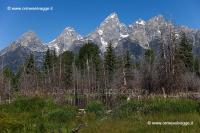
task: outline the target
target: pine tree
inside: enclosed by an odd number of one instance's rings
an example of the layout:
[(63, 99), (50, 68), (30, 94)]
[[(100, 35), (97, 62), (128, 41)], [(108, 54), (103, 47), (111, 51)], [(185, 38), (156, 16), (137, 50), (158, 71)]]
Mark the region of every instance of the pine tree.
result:
[(193, 69), (193, 59), (192, 46), (188, 40), (185, 34), (186, 33), (182, 33), (181, 40), (178, 51), (178, 56), (180, 60), (181, 60), (184, 65), (184, 67), (187, 69), (185, 70), (192, 71)]
[(193, 69), (195, 73), (199, 76), (200, 75), (199, 68), (199, 58), (197, 57), (194, 58), (193, 66), (194, 68)]
[(155, 55), (153, 50), (152, 49), (148, 49), (147, 51), (146, 49), (145, 56), (145, 60), (148, 64), (152, 64), (155, 58)]
[[(99, 73), (100, 65), (100, 51), (97, 45), (96, 45), (92, 43), (87, 43), (89, 44), (84, 44), (86, 45), (82, 46), (79, 52), (79, 58), (78, 56), (79, 65), (81, 68), (82, 69), (86, 68), (88, 66), (86, 65), (90, 65), (90, 67), (93, 63), (93, 68), (94, 66), (97, 74)], [(89, 64), (87, 64), (88, 62)]]
[(55, 59), (55, 54), (54, 57), (49, 49), (46, 51), (46, 53), (44, 58), (44, 62), (43, 66), (44, 70), (46, 73), (52, 69), (53, 65), (53, 56)]
[(130, 70), (132, 66), (131, 59), (131, 55), (129, 51), (130, 50), (127, 50), (125, 55), (124, 58), (124, 64), (125, 62), (124, 67), (128, 70)]
[[(92, 43), (87, 43), (82, 46), (79, 52), (78, 59), (78, 66), (81, 72), (81, 76), (82, 78), (80, 82), (82, 87), (86, 86), (88, 90), (89, 89), (98, 90), (97, 88), (99, 88), (102, 76), (101, 67), (100, 51), (97, 45)], [(82, 83), (85, 82), (84, 84)], [(88, 80), (85, 80), (86, 79)]]
[(74, 54), (72, 52), (68, 51), (65, 52), (61, 55), (63, 59), (61, 60), (63, 60), (63, 64), (61, 65), (65, 65), (61, 68), (65, 69), (63, 71), (63, 79), (65, 87), (70, 87), (72, 84), (72, 77), (73, 71), (72, 64), (74, 60)]
[(14, 83), (15, 79), (15, 76), (13, 72), (10, 70), (12, 69), (6, 68), (3, 70), (4, 81), (5, 79), (4, 83), (5, 81), (7, 85), (6, 90), (7, 90), (7, 94), (9, 102), (9, 104), (11, 100), (12, 88), (15, 87), (15, 81)]
[(143, 70), (142, 69), (143, 73), (143, 89), (149, 93), (153, 92), (154, 87), (153, 80), (153, 75), (154, 71), (153, 73), (154, 57), (155, 59), (154, 51), (152, 49), (148, 49), (145, 51), (144, 58)]
[(35, 62), (33, 53), (32, 55), (31, 53), (26, 61), (25, 67), (26, 73), (27, 74), (34, 74), (36, 69), (35, 66)]
[(104, 60), (104, 64), (106, 72), (107, 78), (108, 76), (108, 81), (111, 82), (113, 78), (113, 75), (115, 71), (116, 65), (116, 59), (112, 44), (110, 43), (109, 43), (106, 49)]
[(123, 59), (124, 61), (123, 60), (124, 64), (123, 69), (124, 85), (127, 86), (128, 82), (131, 78), (131, 70), (132, 72), (131, 67), (132, 69), (131, 55), (128, 49), (125, 54)]

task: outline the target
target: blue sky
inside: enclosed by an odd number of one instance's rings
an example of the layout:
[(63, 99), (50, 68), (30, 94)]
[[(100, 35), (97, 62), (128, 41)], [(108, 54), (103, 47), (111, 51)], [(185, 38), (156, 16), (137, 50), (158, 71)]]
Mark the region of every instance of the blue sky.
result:
[[(140, 18), (147, 20), (152, 17), (161, 14), (167, 18), (173, 20), (177, 24), (185, 25), (192, 28), (200, 28), (200, 0), (0, 0), (0, 49), (4, 48), (11, 42), (15, 40), (19, 37), (25, 32), (29, 30), (35, 31), (38, 35), (44, 42), (48, 42), (52, 40), (61, 33), (65, 27), (72, 27), (83, 36), (94, 30), (110, 13), (115, 12), (119, 15), (120, 20), (124, 23), (128, 25), (134, 22)], [(53, 7), (53, 11), (42, 12), (40, 11), (8, 11), (7, 8), (8, 6), (15, 7), (22, 7), (26, 6), (31, 7)]]

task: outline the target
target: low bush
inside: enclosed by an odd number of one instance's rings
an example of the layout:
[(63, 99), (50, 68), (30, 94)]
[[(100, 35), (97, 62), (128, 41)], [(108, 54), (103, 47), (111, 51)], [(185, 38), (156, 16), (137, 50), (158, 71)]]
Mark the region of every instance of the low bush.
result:
[(75, 108), (69, 107), (65, 107), (67, 108), (62, 108), (56, 109), (49, 113), (48, 116), (48, 120), (52, 122), (65, 123), (74, 118), (76, 114), (76, 112)]
[(92, 101), (94, 102), (90, 102), (86, 107), (86, 112), (95, 113), (96, 116), (102, 116), (105, 112), (105, 108), (103, 104), (104, 103), (102, 103), (99, 101)]
[(44, 108), (45, 104), (45, 100), (42, 99), (37, 97), (31, 98), (26, 98), (28, 97), (24, 98), (20, 97), (21, 98), (18, 98), (13, 102), (9, 105), (8, 104), (8, 109), (13, 112), (30, 112), (30, 111), (32, 112), (40, 110)]

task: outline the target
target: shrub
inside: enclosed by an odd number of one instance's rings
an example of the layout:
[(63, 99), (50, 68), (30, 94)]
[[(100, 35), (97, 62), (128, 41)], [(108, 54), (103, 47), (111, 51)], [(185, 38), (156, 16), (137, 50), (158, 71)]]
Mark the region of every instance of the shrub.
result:
[(44, 108), (45, 104), (45, 100), (42, 99), (37, 97), (33, 97), (35, 98), (19, 98), (14, 101), (11, 105), (13, 107), (13, 111), (22, 112), (26, 112), (27, 110), (27, 112), (31, 111), (32, 112), (40, 110)]
[(56, 109), (49, 113), (48, 116), (48, 120), (52, 121), (53, 122), (63, 123), (67, 122), (73, 118), (74, 118), (76, 114), (76, 110), (74, 108), (68, 107), (66, 108), (62, 108)]
[(20, 122), (18, 118), (12, 118), (14, 117), (7, 115), (9, 114), (4, 114), (0, 113), (0, 132), (6, 132), (4, 133), (9, 132), (11, 132), (20, 133), (23, 128), (23, 123), (21, 121)]
[(105, 111), (105, 107), (104, 106), (101, 102), (97, 101), (92, 101), (94, 102), (90, 102), (86, 107), (86, 112), (89, 112), (94, 113), (98, 116), (102, 116), (103, 115)]
[(45, 127), (43, 123), (39, 122), (36, 127), (36, 133), (45, 133), (46, 131)]

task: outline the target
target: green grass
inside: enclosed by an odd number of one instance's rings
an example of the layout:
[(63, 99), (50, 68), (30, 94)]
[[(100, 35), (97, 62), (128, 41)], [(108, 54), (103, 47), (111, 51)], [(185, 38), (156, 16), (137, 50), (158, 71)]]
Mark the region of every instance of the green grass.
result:
[(123, 104), (114, 109), (113, 114), (114, 118), (127, 118), (131, 115), (137, 112), (139, 112), (148, 115), (158, 113), (171, 113), (175, 114), (186, 113), (194, 113), (199, 112), (199, 103), (195, 101), (187, 99), (169, 99), (157, 98), (155, 99), (151, 99), (139, 100), (141, 101), (136, 100), (130, 101)]
[[(178, 115), (170, 114), (160, 114), (148, 115), (139, 114), (135, 115), (134, 119), (123, 119), (119, 120), (113, 119), (108, 119), (108, 120), (92, 122), (87, 125), (89, 126), (85, 128), (79, 133), (199, 133), (200, 129), (200, 119), (199, 114), (189, 113), (187, 114), (176, 114)], [(148, 125), (147, 122), (150, 121), (154, 122), (159, 121), (178, 121), (193, 121), (194, 123), (194, 125), (188, 126), (178, 126), (154, 125)]]
[(53, 131), (63, 130), (63, 131), (73, 127), (73, 120), (75, 117), (76, 113), (76, 109), (75, 107), (67, 106), (63, 106), (56, 104), (51, 100), (46, 100), (36, 97), (32, 98), (18, 98), (13, 102), (10, 104), (5, 104), (0, 106), (0, 132), (5, 133), (9, 132), (13, 133), (17, 132), (22, 133), (48, 132)]
[(89, 103), (86, 107), (86, 111), (89, 113), (94, 113), (96, 116), (101, 117), (103, 114), (104, 116), (105, 110), (105, 108), (103, 104), (99, 101), (93, 101)]
[[(36, 97), (30, 98), (24, 98), (20, 97), (10, 104), (6, 104), (0, 105), (0, 133), (49, 133), (54, 131), (56, 133), (60, 130), (64, 133), (69, 133), (71, 129), (75, 127), (79, 124), (87, 123), (87, 126), (81, 129), (80, 133), (146, 133), (200, 133), (200, 106), (199, 102), (191, 100), (185, 99), (166, 99), (160, 98), (140, 100), (134, 100), (124, 103), (113, 109), (111, 114), (105, 114), (105, 108), (101, 102), (94, 101), (90, 103), (86, 106), (87, 113), (84, 115), (78, 115), (77, 108), (67, 105), (59, 105), (48, 99), (44, 99)], [(147, 123), (148, 121), (155, 122), (174, 122), (178, 121), (183, 122), (193, 122), (193, 125), (184, 126), (157, 125), (148, 125)]]

